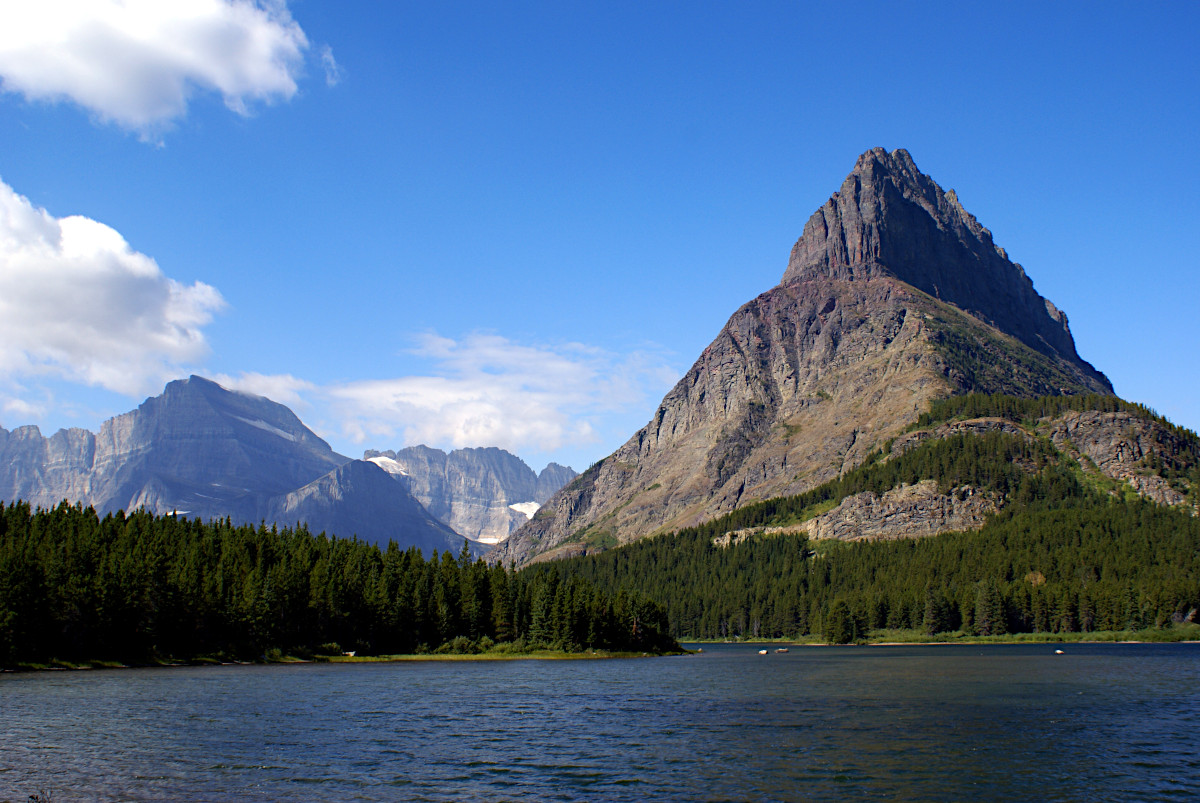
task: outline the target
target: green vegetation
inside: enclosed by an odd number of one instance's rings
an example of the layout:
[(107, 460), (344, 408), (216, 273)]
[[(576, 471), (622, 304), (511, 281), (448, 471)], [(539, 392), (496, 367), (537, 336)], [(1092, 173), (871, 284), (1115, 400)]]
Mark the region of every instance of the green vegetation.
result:
[(1079, 370), (1062, 359), (1047, 356), (1013, 337), (1001, 334), (954, 307), (926, 295), (928, 302), (925, 319), (933, 346), (949, 366), (954, 366), (948, 377), (962, 389), (988, 393), (1002, 390), (1015, 391), (1024, 396), (1035, 396), (1047, 393), (1085, 393), (1095, 389), (1100, 383), (1088, 381)]
[[(1035, 429), (1040, 419), (1060, 417), (1070, 411), (1078, 412), (1126, 413), (1142, 420), (1155, 423), (1165, 432), (1156, 449), (1144, 459), (1144, 468), (1165, 478), (1174, 489), (1190, 497), (1192, 504), (1200, 503), (1200, 437), (1195, 433), (1172, 423), (1145, 405), (1125, 401), (1115, 396), (1091, 393), (1079, 395), (1020, 398), (1002, 394), (972, 394), (947, 398), (933, 402), (929, 411), (921, 415), (910, 430), (926, 429), (948, 421), (988, 417), (1000, 418)], [(1113, 490), (1110, 480), (1093, 474), (1086, 481), (1110, 485), (1103, 490)]]
[(1041, 418), (1061, 416), (1068, 411), (1125, 412), (1144, 419), (1157, 422), (1177, 436), (1195, 442), (1199, 441), (1194, 433), (1173, 424), (1144, 405), (1125, 401), (1116, 396), (1093, 393), (1073, 395), (1057, 395), (1025, 398), (1002, 394), (971, 393), (966, 395), (954, 396), (932, 402), (929, 411), (921, 415), (912, 429), (923, 429), (946, 421), (986, 417), (996, 417), (1019, 423), (1034, 423)]
[(642, 653), (674, 650), (663, 611), (640, 593), (605, 594), (586, 582), (537, 567), (514, 573), (447, 552), (426, 560), (417, 549), (380, 548), (353, 540), (312, 536), (304, 529), (233, 526), (229, 521), (205, 523), (140, 512), (98, 517), (94, 510), (64, 503), (53, 509), (32, 511), (27, 503), (0, 506), (0, 665), (69, 665), (98, 662), (149, 663), (202, 657), (249, 660), (283, 660), (288, 656), (312, 657), (349, 651), (372, 654), (554, 650), (577, 651), (596, 649)]

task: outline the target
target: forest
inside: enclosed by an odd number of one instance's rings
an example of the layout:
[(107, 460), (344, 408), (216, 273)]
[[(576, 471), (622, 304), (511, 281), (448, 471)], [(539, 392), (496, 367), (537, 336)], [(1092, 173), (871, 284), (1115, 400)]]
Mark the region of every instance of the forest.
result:
[(1115, 500), (1096, 505), (1069, 503), (1056, 510), (1044, 503), (1001, 512), (979, 532), (949, 533), (930, 538), (860, 543), (814, 542), (797, 535), (760, 535), (726, 548), (698, 528), (657, 537), (604, 553), (557, 564), (563, 576), (582, 576), (601, 588), (632, 587), (655, 588), (666, 607), (672, 634), (679, 639), (786, 638), (815, 634), (837, 643), (855, 641), (878, 629), (921, 630), (929, 634), (960, 630), (972, 635), (1114, 631), (1163, 627), (1195, 617), (1200, 604), (1200, 522), (1183, 513), (1139, 500)]
[(93, 509), (64, 503), (49, 511), (24, 504), (0, 505), (0, 665), (99, 660), (131, 663), (208, 658), (252, 660), (290, 655), (303, 657), (352, 651), (368, 654), (482, 651), (499, 646), (516, 653), (537, 649), (660, 652), (677, 650), (661, 608), (640, 593), (618, 590), (610, 595), (579, 578), (536, 569), (515, 572), (447, 552), (426, 559), (416, 548), (401, 551), (394, 543), (385, 550), (358, 541), (311, 534), (303, 527), (281, 529), (195, 521), (140, 512), (99, 516)]

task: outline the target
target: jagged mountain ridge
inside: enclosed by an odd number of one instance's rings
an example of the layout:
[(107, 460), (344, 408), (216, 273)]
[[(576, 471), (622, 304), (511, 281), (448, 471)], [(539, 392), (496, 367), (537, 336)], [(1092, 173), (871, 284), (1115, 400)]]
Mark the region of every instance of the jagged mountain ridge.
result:
[(470, 539), (491, 544), (504, 540), (518, 527), (526, 522), (551, 495), (577, 475), (573, 469), (552, 462), (537, 474), (517, 456), (496, 447), (459, 449), (448, 453), (422, 445), (392, 451), (366, 451), (364, 459), (375, 462), (401, 481), (432, 515)]
[(199, 519), (229, 518), (238, 523), (308, 523), (313, 530), (385, 544), (392, 538), (404, 546), (459, 551), (464, 539), (428, 514), (410, 494), (377, 466), (338, 455), (287, 408), (266, 398), (228, 390), (202, 376), (170, 382), (160, 396), (149, 398), (135, 410), (106, 421), (98, 434), (82, 429), (61, 430), (47, 439), (33, 426), (0, 431), (0, 499), (50, 507), (64, 500), (94, 506), (100, 513), (143, 508), (159, 514), (177, 513)]
[(1064, 315), (1036, 292), (1023, 269), (1013, 263), (955, 198), (918, 171), (907, 152), (876, 149), (862, 155), (837, 194), (811, 217), (793, 250), (781, 284), (741, 307), (660, 405), (651, 422), (614, 453), (564, 488), (492, 555), (496, 561), (521, 564), (533, 559), (584, 553), (704, 521), (754, 499), (801, 493), (857, 465), (869, 452), (904, 430), (933, 399), (973, 391), (1010, 393), (1020, 396), (1090, 392), (1112, 394), (1109, 380), (1078, 356)]

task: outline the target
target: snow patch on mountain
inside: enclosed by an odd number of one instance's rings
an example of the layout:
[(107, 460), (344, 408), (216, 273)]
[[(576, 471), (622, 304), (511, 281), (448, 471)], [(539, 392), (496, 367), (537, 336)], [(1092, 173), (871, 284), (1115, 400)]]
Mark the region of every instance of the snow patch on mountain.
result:
[(291, 442), (296, 442), (297, 439), (295, 435), (272, 425), (260, 419), (250, 419), (237, 416), (233, 416), (238, 420), (262, 430), (276, 435)]
[(406, 472), (400, 463), (393, 459), (385, 456), (368, 457), (368, 461), (375, 464), (390, 474), (395, 475), (408, 476), (408, 472)]
[(540, 504), (534, 501), (509, 504), (509, 508), (523, 514), (528, 518), (532, 518), (536, 511), (540, 508)]

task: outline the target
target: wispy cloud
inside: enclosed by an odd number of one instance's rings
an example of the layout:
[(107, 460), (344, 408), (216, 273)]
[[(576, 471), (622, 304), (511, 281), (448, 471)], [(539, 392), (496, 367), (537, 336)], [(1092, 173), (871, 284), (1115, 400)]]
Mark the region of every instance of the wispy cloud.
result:
[(307, 395), (319, 390), (316, 385), (288, 374), (268, 375), (252, 372), (244, 372), (236, 376), (221, 373), (210, 378), (217, 383), (227, 388), (265, 397), (289, 407), (295, 412), (300, 413), (310, 410), (312, 406)]
[(208, 355), (208, 346), (202, 329), (225, 303), (216, 289), (200, 282), (187, 285), (165, 276), (152, 258), (133, 250), (118, 232), (104, 224), (83, 216), (56, 218), (0, 181), (0, 375), (10, 379), (23, 376), (50, 375), (131, 395), (160, 390), (162, 383)]
[(324, 45), (320, 50), (320, 60), (325, 73), (326, 86), (333, 87), (340, 83), (343, 77), (344, 72), (340, 65), (335, 60), (331, 47)]
[[(0, 28), (0, 73), (3, 89), (37, 101), (70, 100), (106, 120), (152, 139), (185, 113), (190, 99), (196, 91), (220, 93), (227, 107), (244, 116), (253, 104), (287, 100), (295, 96), (309, 42), (303, 30), (291, 17), (285, 2), (252, 2), (248, 0), (41, 0), (6, 3)], [(331, 86), (339, 72), (328, 47), (321, 49), (320, 58)]]
[(431, 333), (420, 337), (413, 353), (432, 362), (430, 375), (353, 382), (325, 389), (332, 418), (340, 422), (343, 435), (358, 443), (393, 445), (425, 444), (454, 447), (490, 445), (516, 451), (536, 450), (545, 452), (597, 442), (597, 421), (645, 402), (649, 394), (664, 391), (678, 376), (661, 355), (647, 350), (621, 355), (576, 343), (556, 345), (524, 345), (495, 334), (476, 333), (456, 340)]

